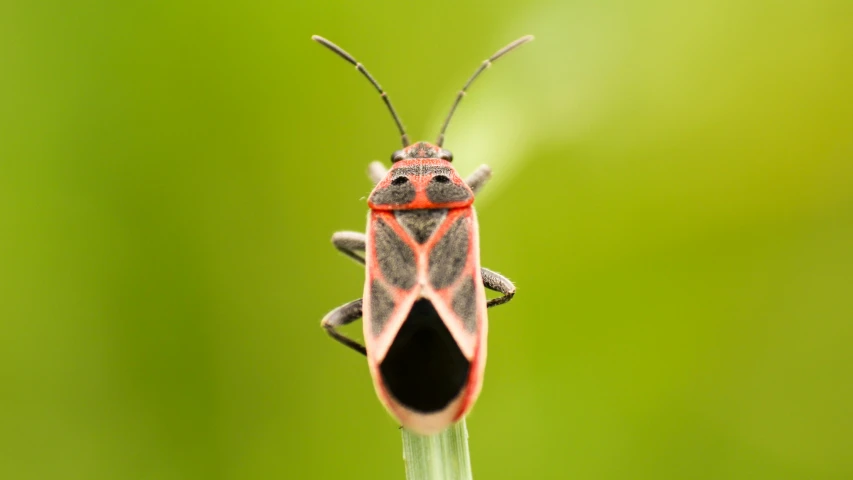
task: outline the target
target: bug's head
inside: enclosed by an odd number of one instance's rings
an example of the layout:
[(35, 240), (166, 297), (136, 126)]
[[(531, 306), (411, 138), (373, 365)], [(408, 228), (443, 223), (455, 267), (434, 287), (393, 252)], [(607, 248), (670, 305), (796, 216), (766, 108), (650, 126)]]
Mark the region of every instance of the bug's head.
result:
[(444, 160), (448, 162), (452, 162), (453, 156), (451, 152), (440, 147), (427, 142), (418, 142), (396, 151), (391, 156), (391, 162), (395, 164), (406, 160), (421, 159), (437, 159)]
[(470, 205), (474, 198), (472, 190), (457, 173), (451, 164), (452, 154), (448, 151), (426, 142), (418, 142), (394, 153), (392, 157), (392, 166), (383, 180), (378, 183), (368, 199), (368, 204), (372, 209), (391, 210), (414, 209), (457, 208)]

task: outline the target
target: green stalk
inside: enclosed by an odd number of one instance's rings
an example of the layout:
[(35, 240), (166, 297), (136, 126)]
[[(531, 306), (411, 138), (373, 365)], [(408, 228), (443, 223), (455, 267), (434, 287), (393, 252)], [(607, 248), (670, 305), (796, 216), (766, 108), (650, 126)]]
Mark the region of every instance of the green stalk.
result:
[(468, 436), (466, 424), (464, 418), (439, 434), (428, 436), (421, 436), (402, 428), (403, 452), (407, 480), (472, 480), (470, 460), (468, 445)]

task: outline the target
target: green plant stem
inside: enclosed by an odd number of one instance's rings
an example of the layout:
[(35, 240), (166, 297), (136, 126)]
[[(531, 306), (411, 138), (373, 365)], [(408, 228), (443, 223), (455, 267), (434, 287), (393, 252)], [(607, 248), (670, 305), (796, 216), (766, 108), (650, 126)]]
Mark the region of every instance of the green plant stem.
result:
[(468, 442), (468, 435), (465, 420), (463, 419), (439, 434), (428, 436), (421, 436), (402, 428), (403, 452), (407, 480), (472, 480)]

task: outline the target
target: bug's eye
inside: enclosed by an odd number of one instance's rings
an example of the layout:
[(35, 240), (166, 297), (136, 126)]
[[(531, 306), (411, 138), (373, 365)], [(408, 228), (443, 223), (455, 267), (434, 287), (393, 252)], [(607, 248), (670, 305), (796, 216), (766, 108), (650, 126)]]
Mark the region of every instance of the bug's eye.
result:
[(449, 150), (443, 149), (440, 152), (439, 158), (448, 161), (452, 161), (453, 159), (453, 155)]
[(451, 182), (450, 178), (444, 175), (437, 175), (433, 177), (432, 181), (443, 184), (449, 183)]
[(402, 150), (398, 150), (394, 152), (393, 152), (391, 156), (391, 163), (396, 162), (404, 159), (404, 151)]
[(402, 185), (408, 182), (408, 178), (404, 176), (400, 176), (395, 178), (391, 181), (391, 184), (397, 186)]

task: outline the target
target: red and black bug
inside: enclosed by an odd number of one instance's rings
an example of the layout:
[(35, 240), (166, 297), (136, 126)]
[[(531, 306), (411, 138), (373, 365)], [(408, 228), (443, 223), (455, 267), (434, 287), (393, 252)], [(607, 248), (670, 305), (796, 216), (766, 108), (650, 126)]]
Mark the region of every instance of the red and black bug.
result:
[[(483, 62), (459, 92), (434, 144), (423, 142), (410, 144), (402, 123), (383, 89), (361, 64), (339, 47), (322, 37), (311, 37), (354, 65), (375, 86), (399, 128), (404, 148), (392, 154), (390, 171), (377, 161), (370, 164), (369, 175), (375, 186), (368, 199), (369, 210), (366, 234), (354, 232), (336, 232), (331, 239), (335, 247), (367, 267), (363, 297), (336, 308), (323, 318), (322, 325), (333, 338), (366, 356), (378, 397), (387, 409), (404, 427), (421, 434), (437, 433), (460, 419), (470, 410), (481, 388), (486, 357), (487, 308), (508, 302), (515, 294), (515, 286), (503, 276), (480, 266), (478, 226), (473, 204), (475, 194), (490, 178), (491, 170), (484, 164), (463, 180), (452, 166), (452, 153), (442, 148), (446, 127), (466, 91), (479, 74), (501, 56), (534, 38), (527, 35), (508, 45)], [(353, 322), (362, 317), (366, 347), (337, 331), (337, 327)], [(487, 302), (484, 287), (503, 295)]]

